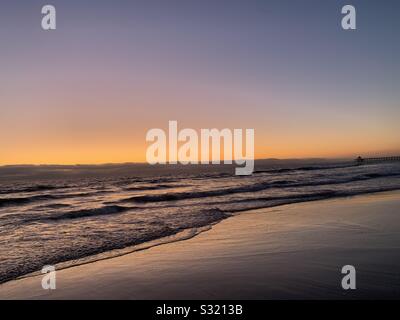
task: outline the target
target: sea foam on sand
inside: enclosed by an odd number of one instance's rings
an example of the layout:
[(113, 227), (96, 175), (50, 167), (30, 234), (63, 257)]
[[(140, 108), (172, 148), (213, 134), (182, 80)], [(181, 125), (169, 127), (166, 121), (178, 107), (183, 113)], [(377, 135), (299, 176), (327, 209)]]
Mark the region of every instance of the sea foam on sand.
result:
[[(41, 288), (41, 276), (37, 276), (8, 282), (0, 286), (0, 298), (5, 299), (218, 299), (271, 299), (400, 298), (400, 192), (389, 192), (347, 198), (296, 204), (247, 212), (220, 222), (211, 229), (191, 239), (167, 244), (119, 257), (57, 271), (57, 290), (46, 291)], [(341, 270), (344, 265), (353, 265), (356, 269), (356, 290), (343, 290), (341, 286), (342, 277)]]

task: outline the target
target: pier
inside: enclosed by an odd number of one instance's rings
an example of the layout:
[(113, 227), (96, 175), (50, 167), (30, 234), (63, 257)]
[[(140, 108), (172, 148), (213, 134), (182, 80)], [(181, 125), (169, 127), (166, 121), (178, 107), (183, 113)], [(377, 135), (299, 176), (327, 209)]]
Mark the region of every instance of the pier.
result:
[(355, 159), (355, 160), (357, 164), (362, 164), (376, 162), (391, 162), (400, 161), (400, 156), (379, 157), (362, 158), (361, 156), (360, 156)]

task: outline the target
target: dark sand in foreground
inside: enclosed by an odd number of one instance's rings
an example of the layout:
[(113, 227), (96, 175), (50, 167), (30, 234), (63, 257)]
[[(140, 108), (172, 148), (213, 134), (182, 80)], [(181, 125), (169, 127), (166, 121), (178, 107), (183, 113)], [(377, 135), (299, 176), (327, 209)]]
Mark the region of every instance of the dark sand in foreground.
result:
[[(223, 221), (211, 229), (191, 239), (167, 244), (123, 256), (57, 271), (57, 290), (46, 291), (41, 288), (41, 275), (9, 282), (0, 286), (0, 299), (222, 299), (294, 299), (315, 298), (319, 299), (342, 298), (400, 298), (400, 191), (348, 198), (296, 204), (247, 212)], [(341, 287), (341, 267), (349, 264), (355, 266), (357, 271), (357, 290), (344, 291)]]

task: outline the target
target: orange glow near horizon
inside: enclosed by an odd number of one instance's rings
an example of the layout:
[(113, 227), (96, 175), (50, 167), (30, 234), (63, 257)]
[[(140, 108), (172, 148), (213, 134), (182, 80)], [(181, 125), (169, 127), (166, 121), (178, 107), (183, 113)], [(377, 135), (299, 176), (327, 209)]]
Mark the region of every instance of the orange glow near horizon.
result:
[[(320, 13), (325, 22), (316, 26), (315, 15), (304, 6), (304, 16), (311, 19), (302, 19), (302, 31), (298, 32), (298, 10), (282, 10), (268, 3), (232, 5), (218, 2), (189, 1), (181, 10), (171, 10), (171, 4), (125, 1), (116, 6), (111, 3), (98, 6), (81, 5), (77, 12), (74, 4), (66, 2), (61, 10), (66, 17), (58, 30), (46, 32), (31, 25), (35, 9), (17, 10), (21, 5), (11, 1), (8, 5), (21, 15), (17, 22), (5, 9), (1, 27), (4, 46), (0, 60), (0, 165), (27, 164), (88, 164), (146, 162), (146, 132), (153, 128), (167, 129), (169, 120), (176, 120), (180, 128), (255, 129), (255, 158), (329, 158), (400, 154), (399, 100), (399, 59), (393, 58), (400, 49), (393, 27), (398, 20), (393, 20), (390, 28), (376, 28), (374, 23), (366, 24), (355, 33), (343, 32), (336, 23), (324, 23), (338, 18), (336, 4), (321, 4)], [(285, 19), (285, 24), (277, 26), (281, 18)]]
[[(146, 162), (146, 147), (151, 144), (145, 142), (145, 134), (128, 137), (117, 136), (112, 138), (103, 134), (97, 134), (95, 138), (91, 137), (70, 139), (63, 137), (54, 136), (50, 138), (38, 137), (29, 139), (29, 145), (21, 141), (17, 143), (3, 142), (3, 147), (0, 165), (37, 164), (63, 164), (67, 165), (80, 164), (102, 164), (109, 163)], [(312, 137), (304, 135), (280, 137), (273, 136), (269, 138), (265, 135), (257, 135), (256, 129), (255, 144), (255, 159), (278, 158), (282, 159), (297, 158), (353, 158), (359, 155), (387, 155), (400, 153), (395, 140), (381, 148), (370, 148), (371, 139), (347, 139), (339, 136), (329, 137), (321, 135)]]

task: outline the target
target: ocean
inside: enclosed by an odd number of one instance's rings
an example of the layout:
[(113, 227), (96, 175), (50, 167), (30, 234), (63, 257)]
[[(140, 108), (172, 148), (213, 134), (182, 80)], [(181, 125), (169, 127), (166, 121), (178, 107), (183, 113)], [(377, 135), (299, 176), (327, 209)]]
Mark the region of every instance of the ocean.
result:
[(0, 283), (39, 272), (44, 265), (55, 265), (59, 269), (112, 257), (172, 241), (186, 239), (208, 229), (215, 223), (246, 210), (271, 207), (286, 204), (400, 189), (400, 163), (382, 163), (359, 165), (349, 160), (332, 161), (312, 159), (308, 160), (272, 160), (256, 161), (255, 173), (250, 176), (235, 176), (233, 166), (154, 166), (129, 164), (93, 166), (12, 166), (0, 167)]

